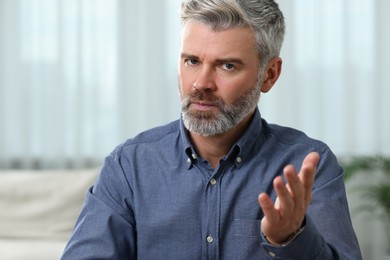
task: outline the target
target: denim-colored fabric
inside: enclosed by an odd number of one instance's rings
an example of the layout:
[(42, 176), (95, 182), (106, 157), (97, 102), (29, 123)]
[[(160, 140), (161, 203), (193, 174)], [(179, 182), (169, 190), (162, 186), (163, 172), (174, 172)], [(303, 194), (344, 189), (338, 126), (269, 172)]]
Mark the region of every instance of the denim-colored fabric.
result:
[[(85, 202), (71, 238), (66, 248), (62, 259), (163, 259), (167, 260), (178, 259), (311, 259), (361, 259), (360, 250), (351, 224), (343, 180), (343, 172), (334, 155), (324, 143), (309, 138), (303, 133), (293, 129), (270, 124), (263, 120), (257, 110), (247, 131), (215, 169), (197, 155), (180, 120), (142, 133), (119, 146), (106, 159), (98, 181), (87, 193)], [(293, 164), (298, 170), (306, 154), (316, 150), (321, 156), (313, 190), (313, 199), (307, 213), (304, 231), (293, 241), (285, 247), (276, 247), (269, 244), (261, 234), (260, 225), (263, 213), (257, 202), (259, 192), (266, 192), (275, 198), (272, 182), (275, 177), (282, 174), (282, 169), (288, 164)]]

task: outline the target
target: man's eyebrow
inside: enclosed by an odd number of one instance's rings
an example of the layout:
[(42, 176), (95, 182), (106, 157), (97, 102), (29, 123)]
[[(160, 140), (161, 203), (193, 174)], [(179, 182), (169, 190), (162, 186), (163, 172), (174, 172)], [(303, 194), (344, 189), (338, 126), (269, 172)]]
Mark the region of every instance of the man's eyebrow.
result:
[(223, 58), (221, 59), (217, 59), (216, 62), (219, 63), (234, 63), (242, 65), (245, 63), (240, 59), (238, 58)]
[(197, 56), (185, 53), (181, 53), (181, 57), (183, 60), (183, 58), (198, 59), (198, 57)]
[[(224, 58), (216, 59), (215, 62), (220, 64), (225, 63), (234, 63), (242, 65), (245, 63), (240, 59), (239, 58), (227, 57), (228, 58)], [(184, 59), (184, 58), (189, 59), (199, 59), (198, 56), (185, 53), (181, 53), (181, 58)]]

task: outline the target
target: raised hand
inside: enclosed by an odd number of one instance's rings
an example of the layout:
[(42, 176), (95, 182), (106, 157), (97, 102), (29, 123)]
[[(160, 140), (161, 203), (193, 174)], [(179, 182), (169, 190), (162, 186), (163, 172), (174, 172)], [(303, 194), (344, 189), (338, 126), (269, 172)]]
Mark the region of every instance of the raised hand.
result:
[(274, 180), (273, 185), (277, 195), (275, 204), (266, 193), (261, 193), (258, 198), (258, 201), (264, 213), (264, 217), (261, 223), (261, 230), (269, 242), (276, 245), (280, 245), (289, 241), (300, 228), (304, 220), (306, 212), (311, 200), (315, 173), (319, 159), (319, 153), (313, 152), (306, 156), (302, 164), (300, 172), (298, 174), (292, 165), (285, 166), (283, 172), (288, 184), (286, 184), (281, 176), (276, 177)]

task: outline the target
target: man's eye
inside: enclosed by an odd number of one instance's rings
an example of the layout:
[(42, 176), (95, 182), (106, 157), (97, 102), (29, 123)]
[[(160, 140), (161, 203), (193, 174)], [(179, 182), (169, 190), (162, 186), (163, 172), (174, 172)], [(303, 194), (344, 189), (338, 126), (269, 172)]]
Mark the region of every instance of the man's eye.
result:
[(236, 67), (234, 65), (229, 63), (226, 63), (222, 65), (222, 68), (226, 70), (232, 70)]
[(187, 59), (185, 62), (186, 64), (191, 65), (196, 65), (198, 62), (198, 60), (194, 59)]

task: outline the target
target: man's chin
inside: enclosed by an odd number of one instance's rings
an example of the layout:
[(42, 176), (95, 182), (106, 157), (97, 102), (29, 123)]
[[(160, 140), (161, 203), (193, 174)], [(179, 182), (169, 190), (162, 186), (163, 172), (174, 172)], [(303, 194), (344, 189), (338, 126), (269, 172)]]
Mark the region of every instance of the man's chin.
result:
[[(191, 120), (202, 120), (211, 121), (216, 120), (217, 116), (217, 113), (213, 111), (205, 111), (193, 110), (189, 110), (187, 115), (188, 115)], [(205, 123), (207, 123), (206, 121)]]
[(210, 117), (211, 118), (200, 117), (202, 118), (196, 117), (194, 117), (190, 116), (192, 117), (188, 117), (184, 120), (184, 124), (187, 130), (201, 136), (209, 137), (210, 136), (217, 136), (226, 133), (232, 127), (227, 127), (226, 125), (222, 124), (218, 124), (215, 119), (216, 118)]

